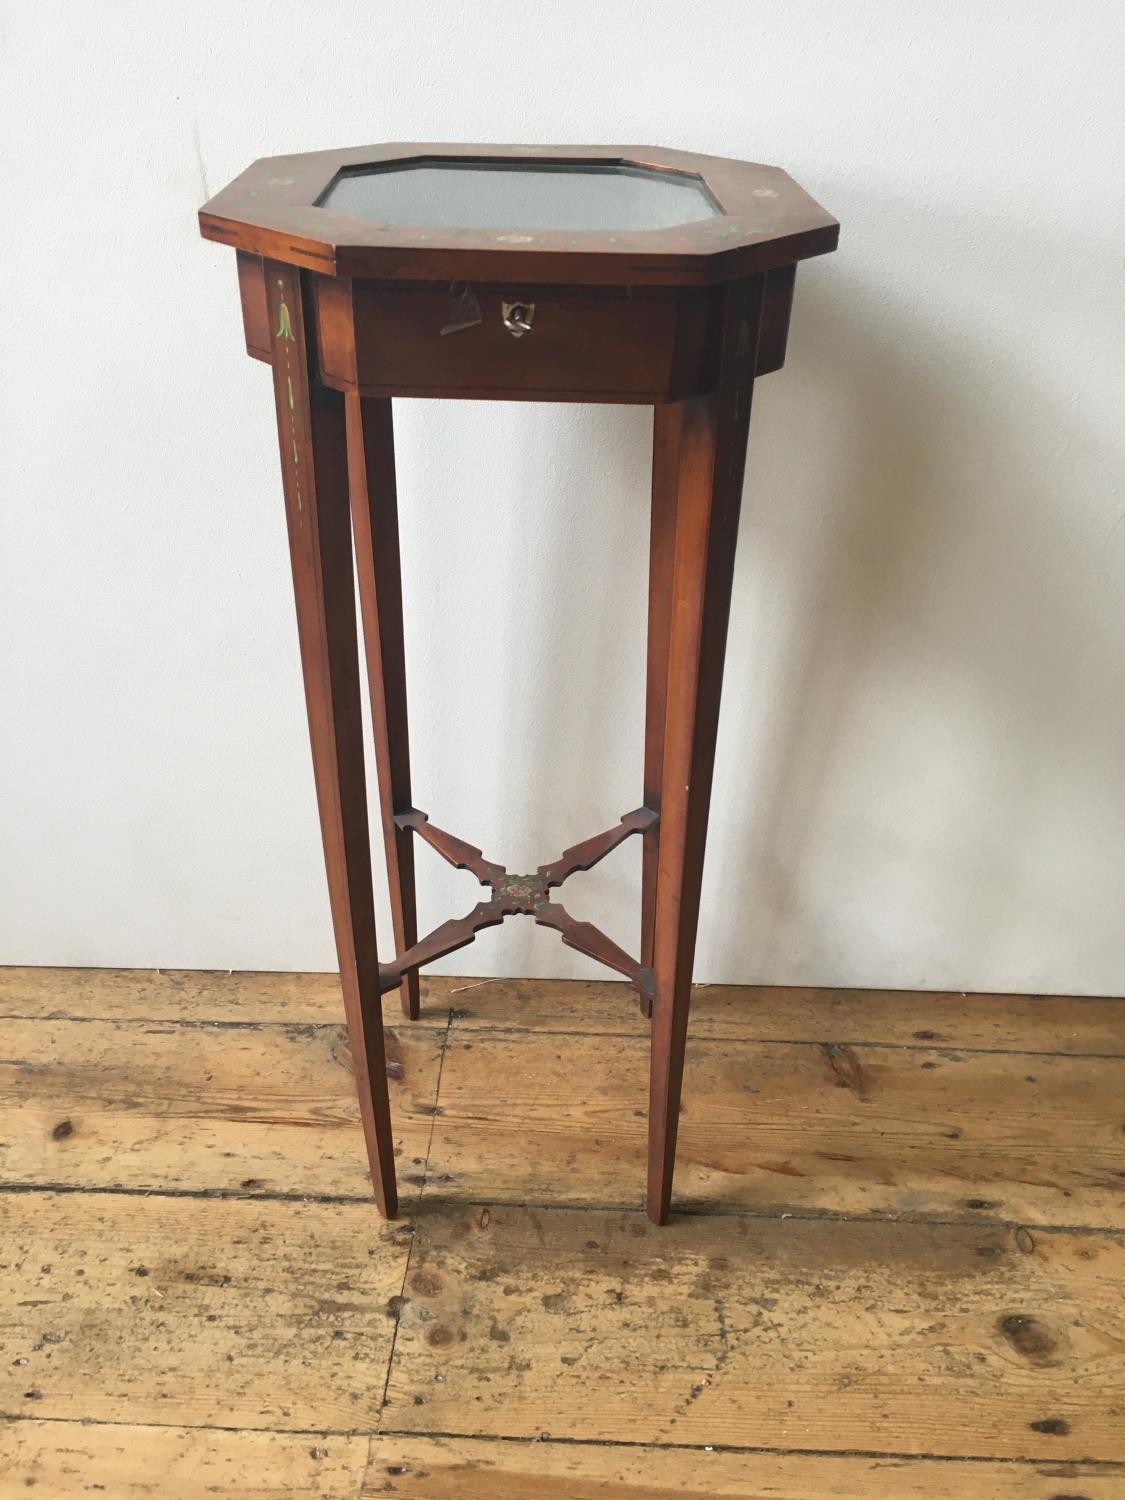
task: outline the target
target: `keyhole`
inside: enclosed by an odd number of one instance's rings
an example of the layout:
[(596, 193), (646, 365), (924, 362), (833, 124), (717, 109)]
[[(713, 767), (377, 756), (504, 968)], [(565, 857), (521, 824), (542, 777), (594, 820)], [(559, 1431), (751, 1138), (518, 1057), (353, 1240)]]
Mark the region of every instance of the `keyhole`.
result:
[(502, 315), (504, 325), (513, 336), (520, 337), (532, 331), (532, 320), (534, 316), (534, 304), (516, 303), (502, 303)]

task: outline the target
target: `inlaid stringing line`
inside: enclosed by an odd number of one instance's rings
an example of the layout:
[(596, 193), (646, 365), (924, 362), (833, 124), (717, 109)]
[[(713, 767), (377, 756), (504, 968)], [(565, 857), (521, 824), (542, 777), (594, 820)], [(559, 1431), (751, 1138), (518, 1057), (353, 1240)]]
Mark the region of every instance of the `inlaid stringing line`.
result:
[(290, 312), (284, 297), (284, 280), (277, 277), (277, 285), (281, 293), (278, 309), (278, 324), (275, 336), (278, 346), (284, 351), (286, 383), (286, 397), (289, 414), (290, 439), (294, 470), (293, 482), (296, 505), (298, 512), (304, 511), (300, 485), (300, 458), (296, 432), (295, 405), (292, 364), (292, 348), (295, 344)]

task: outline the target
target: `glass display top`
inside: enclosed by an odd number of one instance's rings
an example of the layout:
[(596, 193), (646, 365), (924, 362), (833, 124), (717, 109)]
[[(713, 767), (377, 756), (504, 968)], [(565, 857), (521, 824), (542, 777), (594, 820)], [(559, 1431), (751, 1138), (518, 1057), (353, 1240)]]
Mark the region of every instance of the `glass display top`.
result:
[(341, 172), (318, 200), (318, 206), (340, 214), (417, 228), (618, 231), (661, 229), (711, 219), (722, 212), (699, 178), (686, 173), (611, 163), (603, 165), (431, 157), (403, 164), (368, 166)]

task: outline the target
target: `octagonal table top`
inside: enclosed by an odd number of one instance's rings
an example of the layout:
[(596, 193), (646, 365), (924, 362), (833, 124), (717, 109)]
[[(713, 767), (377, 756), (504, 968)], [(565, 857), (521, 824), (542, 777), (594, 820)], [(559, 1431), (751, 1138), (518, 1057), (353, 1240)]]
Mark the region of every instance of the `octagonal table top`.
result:
[(835, 249), (839, 223), (778, 167), (661, 148), (626, 146), (516, 146), (392, 143), (260, 159), (200, 209), (200, 228), (205, 238), (329, 275), (408, 281), (514, 280), (565, 283), (705, 285), (750, 275)]

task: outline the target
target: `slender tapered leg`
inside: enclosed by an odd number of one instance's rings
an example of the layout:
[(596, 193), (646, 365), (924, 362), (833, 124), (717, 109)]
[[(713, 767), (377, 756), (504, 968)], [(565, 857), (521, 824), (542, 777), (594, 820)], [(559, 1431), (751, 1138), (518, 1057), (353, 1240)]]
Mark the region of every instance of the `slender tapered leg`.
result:
[(700, 895), (749, 418), (761, 317), (763, 277), (731, 284), (723, 294), (719, 385), (714, 393), (667, 407), (664, 459), (674, 469), (675, 515), (660, 811), (661, 816), (653, 952), (655, 1001), (652, 1028), (647, 1211), (654, 1223), (665, 1223), (670, 1206)]
[[(382, 825), (396, 954), (400, 957), (418, 941), (412, 831), (396, 826), (394, 816), (410, 811), (412, 804), (409, 750), (398, 517), (391, 399), (366, 398), (354, 393), (346, 395), (349, 483)], [(403, 1011), (409, 1019), (419, 1016), (419, 977), (415, 969), (404, 976), (399, 992)]]
[[(668, 678), (668, 652), (671, 609), (680, 424), (678, 405), (654, 407), (652, 486), (650, 532), (644, 782), (644, 804), (658, 813), (660, 809)], [(653, 964), (660, 829), (659, 821), (643, 833), (642, 866), (641, 964), (650, 970)], [(652, 1016), (652, 996), (641, 993), (640, 1006), (643, 1015)]]
[(397, 1199), (380, 998), (365, 784), (351, 529), (349, 521), (344, 398), (316, 382), (310, 370), (301, 273), (290, 266), (265, 262), (275, 396), (299, 638), (315, 778), (333, 924), (362, 1121), (377, 1203), (387, 1218), (396, 1215)]

